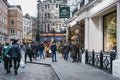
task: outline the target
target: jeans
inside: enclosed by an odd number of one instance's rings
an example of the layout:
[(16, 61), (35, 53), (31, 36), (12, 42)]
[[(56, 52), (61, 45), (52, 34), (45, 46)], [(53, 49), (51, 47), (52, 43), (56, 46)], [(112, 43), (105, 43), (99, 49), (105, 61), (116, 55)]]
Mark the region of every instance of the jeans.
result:
[(56, 58), (56, 51), (52, 51), (52, 62), (57, 61)]
[(17, 72), (20, 65), (20, 58), (13, 58), (14, 66), (14, 71)]
[(42, 56), (44, 60), (45, 59), (44, 55), (44, 51), (42, 50), (40, 50), (40, 57), (42, 60)]
[(68, 53), (70, 52), (65, 52), (64, 56), (64, 60), (68, 60)]

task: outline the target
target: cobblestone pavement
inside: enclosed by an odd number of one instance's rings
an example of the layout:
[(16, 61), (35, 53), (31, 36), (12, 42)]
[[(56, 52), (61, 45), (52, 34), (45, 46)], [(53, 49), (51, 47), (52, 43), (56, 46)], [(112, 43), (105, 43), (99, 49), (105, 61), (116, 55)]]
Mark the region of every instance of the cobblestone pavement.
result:
[(27, 63), (24, 69), (20, 69), (19, 67), (18, 74), (19, 75), (15, 75), (14, 72), (13, 68), (11, 69), (11, 73), (9, 74), (7, 74), (3, 67), (3, 63), (1, 64), (0, 65), (0, 80), (59, 80), (56, 76), (54, 72), (53, 71), (50, 66), (46, 65), (34, 64)]

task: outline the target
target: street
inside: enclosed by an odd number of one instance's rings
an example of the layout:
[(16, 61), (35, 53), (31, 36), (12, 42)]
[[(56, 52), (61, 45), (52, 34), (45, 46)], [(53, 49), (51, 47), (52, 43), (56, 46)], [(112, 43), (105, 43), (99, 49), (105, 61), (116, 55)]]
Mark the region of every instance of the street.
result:
[(19, 68), (18, 73), (18, 75), (16, 75), (15, 76), (14, 71), (12, 66), (11, 73), (9, 74), (7, 74), (3, 67), (3, 63), (1, 64), (0, 65), (0, 80), (59, 80), (56, 76), (52, 70), (50, 66), (46, 65), (34, 64), (27, 63), (24, 69)]

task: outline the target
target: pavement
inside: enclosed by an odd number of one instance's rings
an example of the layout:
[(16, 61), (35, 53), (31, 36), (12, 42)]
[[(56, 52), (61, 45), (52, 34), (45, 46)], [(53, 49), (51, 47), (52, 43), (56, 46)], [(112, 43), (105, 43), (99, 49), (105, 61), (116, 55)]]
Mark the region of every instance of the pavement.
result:
[[(97, 69), (89, 65), (85, 64), (78, 62), (80, 63), (72, 63), (72, 59), (70, 57), (68, 61), (66, 61), (63, 59), (61, 54), (57, 54), (57, 62), (52, 62), (52, 59), (51, 58), (47, 58), (43, 59), (38, 58), (36, 62), (34, 59), (33, 63), (28, 63), (26, 64), (25, 69), (21, 69), (21, 67), (18, 72), (18, 75), (14, 75), (14, 73), (12, 69), (10, 74), (6, 74), (5, 70), (4, 69), (2, 64), (0, 64), (0, 80), (120, 80), (120, 78), (116, 77), (111, 74), (109, 74), (99, 69)], [(29, 58), (28, 61), (29, 62)], [(54, 68), (54, 72), (53, 70)], [(43, 65), (40, 65), (41, 64)], [(60, 78), (57, 78), (58, 77)]]
[(16, 75), (15, 76), (13, 68), (11, 68), (11, 73), (7, 74), (5, 70), (4, 71), (3, 63), (1, 63), (0, 66), (0, 80), (59, 80), (59, 78), (57, 78), (56, 74), (52, 71), (51, 67), (47, 65), (33, 64), (28, 63), (26, 64), (24, 69), (19, 68), (18, 70), (18, 74)]
[(120, 78), (116, 77), (111, 74), (109, 74), (101, 70), (89, 65), (81, 63), (72, 63), (72, 59), (70, 57), (68, 61), (66, 61), (63, 59), (61, 54), (57, 54), (57, 62), (52, 62), (52, 59), (51, 58), (39, 59), (37, 61), (33, 61), (36, 63), (49, 64), (50, 64), (60, 79), (61, 80), (120, 80)]

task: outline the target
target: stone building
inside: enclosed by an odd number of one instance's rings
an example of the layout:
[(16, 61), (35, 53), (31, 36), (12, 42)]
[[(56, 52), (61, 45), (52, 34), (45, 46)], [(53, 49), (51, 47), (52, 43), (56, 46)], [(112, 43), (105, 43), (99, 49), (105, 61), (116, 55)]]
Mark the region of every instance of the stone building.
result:
[(7, 31), (8, 27), (7, 28), (8, 25), (7, 20), (8, 22), (8, 16), (7, 18), (8, 14), (8, 8), (9, 4), (8, 4), (7, 0), (0, 0), (0, 43), (2, 43), (2, 44), (6, 42), (7, 40), (7, 38), (8, 34), (7, 36), (8, 29)]
[(23, 42), (31, 42), (32, 40), (32, 20), (29, 15), (30, 14), (25, 14), (27, 15), (23, 16)]
[[(51, 37), (53, 36), (52, 34), (54, 34), (54, 32), (60, 33), (62, 29), (61, 28), (65, 26), (64, 23), (65, 19), (61, 18), (59, 18), (59, 6), (61, 5), (65, 5), (66, 3), (66, 1), (62, 0), (44, 0), (43, 2), (39, 1), (41, 2), (38, 2), (38, 7), (39, 5), (38, 9), (39, 13), (38, 11), (39, 16), (38, 14), (39, 22), (39, 24), (38, 27), (39, 25), (40, 35), (44, 34), (43, 33), (48, 33), (46, 34), (43, 36), (47, 35), (48, 36), (51, 36), (49, 35), (47, 34), (49, 33), (50, 34), (50, 31), (51, 33), (52, 36)], [(62, 35), (61, 37), (62, 40), (62, 36), (63, 36), (64, 40), (65, 38), (65, 36), (64, 36), (61, 34)], [(46, 40), (44, 37), (43, 40)], [(57, 36), (56, 39), (57, 41)]]
[[(84, 38), (85, 42), (84, 43), (84, 47), (82, 48), (88, 49), (90, 51), (94, 49), (97, 53), (98, 52), (101, 50), (109, 52), (112, 50), (113, 50), (117, 51), (118, 57), (114, 62), (113, 60), (113, 75), (120, 77), (120, 70), (118, 70), (118, 69), (120, 65), (120, 35), (119, 37), (120, 33), (120, 0), (79, 0), (75, 7), (76, 9), (77, 10), (73, 10), (73, 14), (74, 13), (71, 18), (69, 18), (66, 22), (66, 24), (72, 27), (76, 26), (78, 24), (75, 22), (82, 23), (84, 26)], [(80, 25), (79, 27), (81, 27)]]
[(10, 5), (8, 9), (8, 35), (10, 39), (10, 40), (14, 39), (18, 39), (21, 43), (22, 41), (22, 35), (23, 25), (22, 14), (22, 10), (20, 5)]

